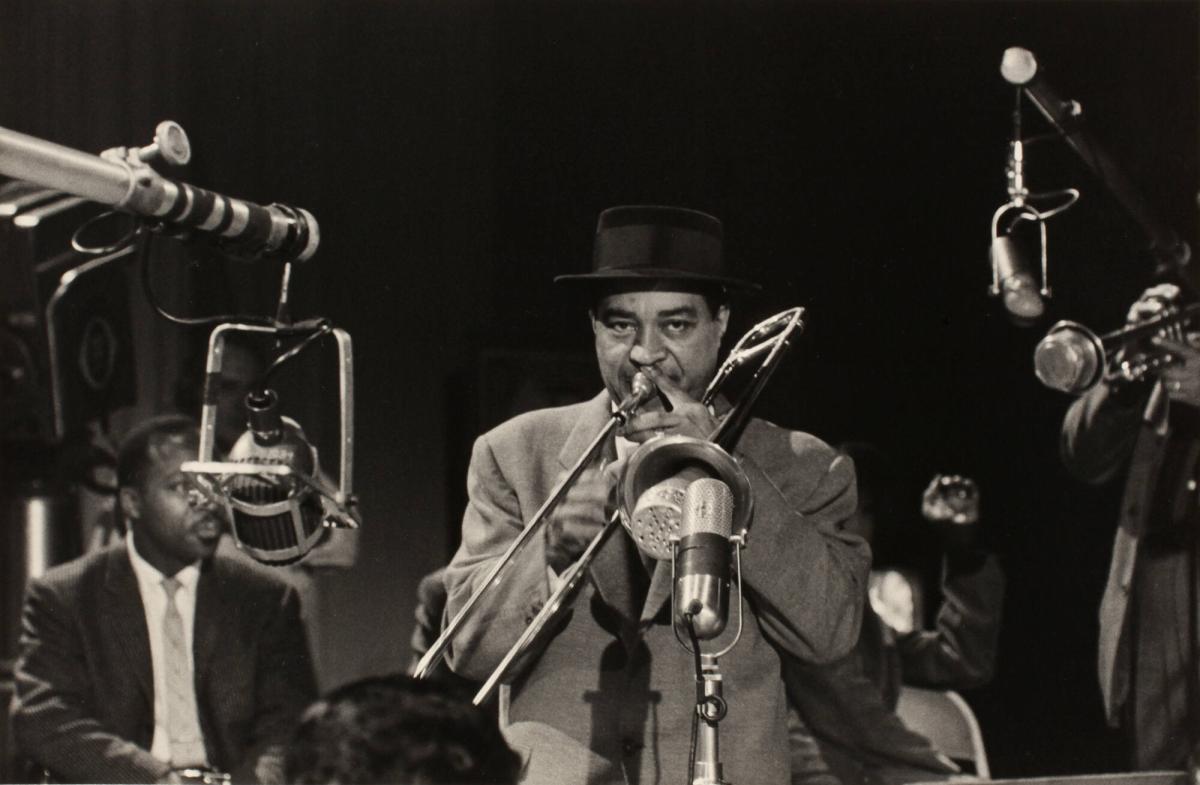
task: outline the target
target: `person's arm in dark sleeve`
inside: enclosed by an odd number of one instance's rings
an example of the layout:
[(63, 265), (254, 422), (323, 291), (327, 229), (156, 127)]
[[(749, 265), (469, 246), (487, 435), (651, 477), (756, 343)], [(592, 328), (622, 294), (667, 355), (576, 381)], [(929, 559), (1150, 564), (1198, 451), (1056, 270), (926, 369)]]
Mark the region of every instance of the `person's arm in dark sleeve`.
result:
[(970, 548), (954, 548), (947, 551), (943, 579), (943, 602), (938, 612), (935, 630), (921, 630), (899, 635), (896, 640), (902, 668), (902, 681), (907, 684), (946, 689), (965, 689), (982, 685), (991, 679), (994, 672), (997, 644), (1001, 623), (1005, 578), (994, 555)]
[(15, 694), (12, 706), (12, 727), (19, 751), (63, 782), (102, 782), (149, 783), (166, 780), (171, 767), (137, 745), (111, 732), (97, 717), (81, 636), (75, 627), (70, 606), (49, 586), (35, 579), (29, 586), (24, 606), (19, 657), (15, 666)]
[(255, 713), (249, 750), (242, 760), (230, 773), (234, 782), (284, 783), (283, 762), (285, 747), (303, 711), (317, 696), (316, 682), (305, 630), (301, 617), (299, 598), (294, 588), (289, 586), (282, 591), (276, 609), (264, 617), (265, 627), (256, 647)]
[(1093, 484), (1101, 483), (1113, 477), (1130, 456), (1153, 388), (1153, 384), (1139, 383), (1115, 389), (1105, 384), (1100, 384), (1073, 402), (1065, 416), (1061, 433), (1060, 452), (1063, 463), (1070, 473), (1081, 481)]
[[(860, 653), (856, 651), (834, 662), (821, 665), (806, 664), (784, 658), (783, 677), (790, 703), (797, 709), (815, 737), (821, 740), (823, 752), (839, 751), (840, 756), (855, 762), (855, 768), (902, 764), (942, 775), (959, 771), (954, 764), (935, 749), (925, 737), (909, 729), (885, 701), (877, 683), (865, 674)], [(835, 772), (839, 770), (840, 759), (836, 756), (827, 759)]]
[(857, 506), (853, 462), (811, 435), (787, 431), (753, 420), (741, 442), (751, 454), (737, 453), (753, 492), (754, 513), (743, 558), (744, 579), (748, 588), (748, 598), (766, 635), (783, 651), (806, 662), (828, 662), (844, 655), (855, 645), (859, 631), (871, 551), (862, 539), (844, 530), (844, 523)]

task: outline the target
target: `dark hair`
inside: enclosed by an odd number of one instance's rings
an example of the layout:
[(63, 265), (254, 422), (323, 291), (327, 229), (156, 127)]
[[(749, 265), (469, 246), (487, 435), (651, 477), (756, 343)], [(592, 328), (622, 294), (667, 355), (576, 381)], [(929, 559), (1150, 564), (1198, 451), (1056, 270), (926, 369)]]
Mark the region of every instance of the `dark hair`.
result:
[(127, 433), (120, 446), (117, 458), (117, 478), (119, 487), (133, 487), (141, 484), (153, 459), (153, 449), (170, 437), (188, 437), (198, 439), (198, 425), (194, 419), (185, 415), (170, 414), (153, 417), (138, 424)]
[(285, 755), (285, 778), (289, 783), (402, 783), (514, 785), (522, 762), (502, 738), (495, 718), (445, 686), (400, 675), (363, 679), (335, 690), (306, 710)]
[(897, 500), (899, 480), (897, 468), (891, 458), (875, 444), (851, 441), (840, 444), (838, 450), (851, 458), (854, 463), (858, 491), (860, 498), (868, 495), (876, 508), (887, 508), (887, 512), (894, 512), (892, 508)]
[(890, 455), (874, 444), (865, 442), (844, 442), (837, 449), (854, 461), (860, 509), (872, 512), (875, 525), (871, 540), (872, 558), (875, 568), (907, 564), (907, 556), (917, 529), (908, 525), (917, 505), (908, 505), (905, 500), (906, 479), (900, 467)]

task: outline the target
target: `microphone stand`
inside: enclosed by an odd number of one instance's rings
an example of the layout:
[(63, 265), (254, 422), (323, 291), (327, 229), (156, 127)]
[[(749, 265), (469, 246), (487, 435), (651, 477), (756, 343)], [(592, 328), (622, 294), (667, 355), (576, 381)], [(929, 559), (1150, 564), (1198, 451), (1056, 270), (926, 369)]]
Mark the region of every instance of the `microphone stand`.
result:
[(716, 658), (708, 654), (700, 654), (702, 678), (699, 683), (696, 710), (700, 723), (696, 740), (697, 751), (690, 785), (730, 785), (724, 778), (719, 753), (719, 722), (727, 714), (727, 705), (722, 696), (722, 679)]
[[(732, 785), (724, 779), (720, 756), (719, 723), (727, 714), (728, 706), (723, 697), (723, 681), (718, 660), (734, 648), (740, 639), (743, 627), (743, 608), (744, 598), (742, 582), (741, 551), (746, 546), (746, 531), (730, 536), (730, 544), (733, 550), (737, 581), (738, 601), (738, 619), (734, 638), (727, 646), (715, 653), (701, 652), (698, 638), (690, 615), (683, 617), (690, 641), (686, 641), (680, 636), (679, 625), (674, 625), (675, 636), (682, 646), (694, 656), (697, 690), (695, 713), (693, 717), (692, 743), (693, 753), (689, 757), (688, 785)], [(672, 559), (672, 608), (676, 607), (675, 600), (675, 556), (673, 552)], [(673, 551), (677, 549), (678, 539), (672, 542)]]

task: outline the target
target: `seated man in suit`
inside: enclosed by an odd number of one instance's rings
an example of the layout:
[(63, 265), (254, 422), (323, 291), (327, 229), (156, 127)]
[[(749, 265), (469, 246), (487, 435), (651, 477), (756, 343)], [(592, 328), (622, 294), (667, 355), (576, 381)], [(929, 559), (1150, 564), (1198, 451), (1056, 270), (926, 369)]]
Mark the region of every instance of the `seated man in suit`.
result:
[(224, 525), (217, 510), (194, 490), (179, 466), (197, 455), (198, 434), (195, 422), (179, 415), (151, 419), (130, 432), (117, 456), (121, 508), (129, 527), (125, 540), (53, 569), (27, 587), (12, 714), (18, 750), (62, 782), (178, 782), (206, 768), (230, 773), (235, 781), (282, 781), (282, 747), (300, 713), (315, 695), (315, 683), (295, 591), (265, 572), (214, 555)]
[[(718, 366), (721, 341), (729, 321), (729, 291), (748, 286), (724, 270), (721, 222), (706, 213), (671, 207), (618, 207), (601, 213), (595, 239), (592, 273), (565, 277), (586, 304), (604, 389), (589, 401), (522, 414), (478, 438), (470, 463), (462, 543), (446, 572), (447, 614), (453, 616), (546, 499), (557, 478), (582, 456), (629, 394), (637, 372), (648, 376), (668, 402), (652, 398), (629, 419), (616, 439), (610, 434), (540, 536), (534, 536), (451, 645), (449, 666), (467, 679), (485, 680), (612, 514), (611, 497), (627, 458), (643, 443), (665, 435), (708, 439), (730, 406), (719, 397), (710, 409), (701, 399)], [(644, 555), (620, 526), (601, 546), (575, 596), (500, 692), (500, 717), (510, 742), (528, 761), (523, 783), (675, 783), (687, 777), (696, 691), (693, 657), (676, 640), (671, 602), (671, 565)], [(780, 650), (807, 661), (827, 661), (845, 654), (857, 639), (870, 556), (863, 541), (842, 528), (855, 507), (853, 464), (815, 437), (750, 418), (731, 450), (749, 486), (754, 504), (742, 563), (747, 615), (738, 646), (721, 662), (728, 713), (722, 721), (724, 775), (734, 783), (779, 783), (787, 780), (786, 701), (780, 675)], [(730, 643), (736, 626), (732, 624), (704, 650)], [(734, 588), (730, 608), (740, 601)]]

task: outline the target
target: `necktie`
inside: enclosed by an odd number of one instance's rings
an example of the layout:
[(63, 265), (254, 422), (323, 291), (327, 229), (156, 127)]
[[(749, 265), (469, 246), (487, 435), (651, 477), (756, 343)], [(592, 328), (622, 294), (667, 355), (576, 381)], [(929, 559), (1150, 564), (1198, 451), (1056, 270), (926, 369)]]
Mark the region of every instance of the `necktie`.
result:
[(181, 584), (176, 578), (166, 578), (161, 582), (167, 598), (166, 610), (163, 619), (163, 648), (165, 675), (167, 729), (170, 742), (171, 764), (176, 768), (206, 765), (203, 737), (199, 727), (193, 676), (189, 661), (182, 618), (173, 599)]

